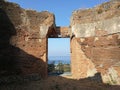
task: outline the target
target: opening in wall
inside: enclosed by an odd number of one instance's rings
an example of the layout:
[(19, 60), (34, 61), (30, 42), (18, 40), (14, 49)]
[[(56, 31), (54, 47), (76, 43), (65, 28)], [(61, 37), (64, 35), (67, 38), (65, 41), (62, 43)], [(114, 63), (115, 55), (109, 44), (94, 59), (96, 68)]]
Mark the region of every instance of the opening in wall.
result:
[(71, 75), (71, 68), (70, 53), (70, 38), (48, 38), (48, 75), (56, 75), (54, 76), (61, 75)]

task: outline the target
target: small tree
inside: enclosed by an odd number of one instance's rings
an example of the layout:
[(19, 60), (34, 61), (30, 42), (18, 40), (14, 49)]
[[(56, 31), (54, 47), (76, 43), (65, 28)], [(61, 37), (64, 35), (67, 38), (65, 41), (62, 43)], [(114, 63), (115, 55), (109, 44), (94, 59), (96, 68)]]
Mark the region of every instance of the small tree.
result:
[(64, 72), (63, 63), (61, 62), (59, 62), (57, 66), (58, 66), (58, 69), (59, 73), (63, 73)]
[(48, 64), (48, 73), (53, 72), (55, 69), (55, 62), (54, 61), (50, 64)]

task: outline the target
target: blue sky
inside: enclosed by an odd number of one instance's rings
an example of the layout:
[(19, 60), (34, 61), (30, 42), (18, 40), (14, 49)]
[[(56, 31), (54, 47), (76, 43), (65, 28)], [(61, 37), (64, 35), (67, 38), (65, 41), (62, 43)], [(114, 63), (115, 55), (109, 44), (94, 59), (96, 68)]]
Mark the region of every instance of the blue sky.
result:
[[(26, 9), (32, 9), (38, 11), (47, 11), (51, 12), (55, 14), (56, 21), (56, 25), (59, 26), (69, 26), (70, 22), (70, 18), (72, 14), (73, 11), (79, 9), (81, 9), (90, 8), (107, 1), (110, 1), (108, 0), (7, 0), (9, 1), (17, 3), (23, 8)], [(70, 44), (69, 39), (62, 39), (58, 38), (60, 39), (49, 39), (48, 50), (49, 56), (66, 56), (70, 54)]]
[(54, 38), (49, 38), (48, 41), (48, 56), (69, 56), (70, 54), (70, 38), (60, 38), (52, 39)]
[(71, 16), (73, 11), (81, 8), (89, 8), (97, 5), (98, 4), (102, 3), (106, 1), (110, 1), (108, 0), (7, 0), (9, 1), (18, 3), (21, 7), (27, 9), (31, 9), (39, 11), (49, 11), (55, 14), (56, 18), (56, 25), (61, 26), (69, 26), (70, 20), (70, 16)]

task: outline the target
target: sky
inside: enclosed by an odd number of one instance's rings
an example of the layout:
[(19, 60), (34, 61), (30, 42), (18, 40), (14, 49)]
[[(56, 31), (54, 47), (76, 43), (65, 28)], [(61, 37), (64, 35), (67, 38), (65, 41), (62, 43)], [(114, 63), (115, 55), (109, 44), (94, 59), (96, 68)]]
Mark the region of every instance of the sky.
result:
[[(26, 9), (30, 9), (35, 10), (40, 12), (41, 11), (48, 11), (52, 13), (54, 13), (55, 17), (56, 25), (59, 26), (69, 26), (70, 24), (70, 17), (72, 16), (72, 12), (75, 10), (89, 8), (93, 7), (104, 2), (108, 1), (110, 0), (9, 0), (7, 1), (18, 3), (22, 8)], [(60, 39), (48, 39), (49, 43), (48, 41), (48, 56), (64, 56), (62, 55), (66, 56), (70, 55), (70, 40), (68, 39), (62, 39), (58, 38)]]
[(54, 38), (49, 38), (48, 41), (48, 56), (70, 56), (70, 38), (58, 38), (52, 39)]
[(84, 8), (82, 9), (86, 8), (90, 8), (95, 6), (106, 1), (110, 1), (108, 0), (9, 0), (7, 1), (14, 2), (15, 2), (19, 4), (22, 8), (27, 9), (32, 9), (38, 11), (47, 11), (51, 12), (55, 14), (56, 21), (56, 25), (59, 26), (69, 26), (70, 22), (70, 18), (72, 14), (73, 11), (79, 9)]

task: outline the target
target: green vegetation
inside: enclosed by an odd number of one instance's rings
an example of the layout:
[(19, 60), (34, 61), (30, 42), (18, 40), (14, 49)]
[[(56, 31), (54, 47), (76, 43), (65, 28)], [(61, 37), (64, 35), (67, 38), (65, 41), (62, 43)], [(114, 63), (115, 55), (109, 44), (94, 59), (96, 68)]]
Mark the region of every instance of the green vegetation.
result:
[(56, 65), (54, 60), (51, 64), (48, 64), (48, 73), (54, 73), (61, 74), (65, 72), (70, 72), (71, 71), (70, 66), (70, 64), (65, 64), (60, 61), (59, 61), (58, 65), (57, 63)]
[(55, 62), (50, 63), (52, 64), (48, 64), (48, 73), (53, 72), (54, 72), (55, 68)]
[(70, 65), (71, 64), (64, 64), (63, 69), (64, 67), (64, 72), (71, 72)]

